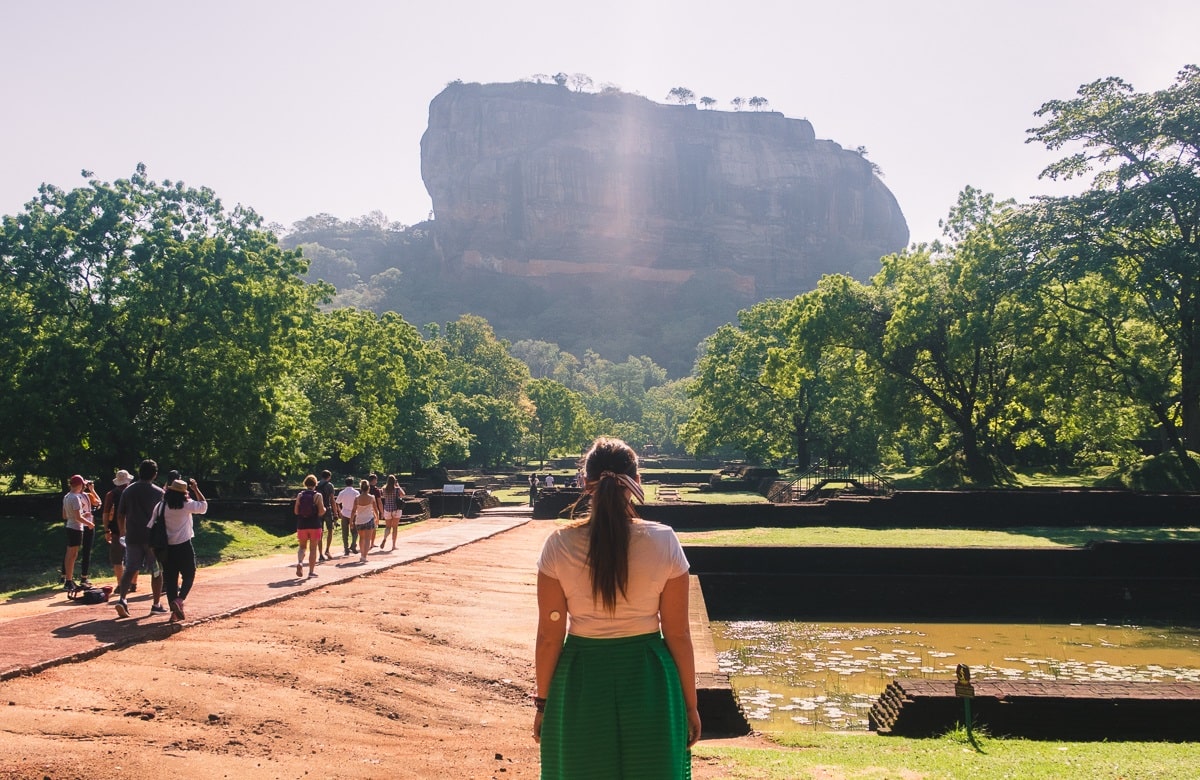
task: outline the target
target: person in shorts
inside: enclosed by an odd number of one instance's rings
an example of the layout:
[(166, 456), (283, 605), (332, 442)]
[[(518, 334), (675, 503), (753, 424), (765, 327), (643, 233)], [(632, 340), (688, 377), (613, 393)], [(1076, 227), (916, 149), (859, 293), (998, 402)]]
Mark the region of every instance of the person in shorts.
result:
[(308, 577), (313, 578), (317, 576), (315, 569), (317, 562), (318, 552), (322, 542), (325, 509), (321, 494), (316, 490), (317, 478), (310, 473), (304, 480), (304, 489), (295, 497), (293, 510), (297, 520), (298, 558), (296, 566), (296, 577), (303, 576), (304, 558), (307, 550), (308, 556)]
[(162, 571), (149, 538), (149, 522), (164, 496), (164, 490), (155, 483), (158, 472), (158, 466), (155, 460), (145, 459), (139, 466), (138, 480), (127, 487), (122, 494), (117, 509), (119, 530), (126, 540), (126, 548), (123, 573), (117, 588), (118, 598), (114, 605), (119, 618), (128, 618), (130, 614), (126, 596), (134, 577), (144, 565), (151, 571), (153, 600), (150, 613), (166, 613), (167, 609), (160, 604), (163, 592), (163, 580)]
[(359, 494), (354, 501), (351, 518), (358, 536), (360, 551), (360, 562), (365, 564), (371, 545), (371, 540), (374, 536), (378, 521), (382, 516), (382, 507), (379, 499), (370, 493), (370, 481), (362, 480)]
[[(124, 569), (125, 544), (118, 520), (117, 510), (121, 496), (126, 488), (133, 480), (132, 474), (121, 468), (114, 477), (114, 487), (107, 492), (102, 503), (102, 515), (105, 525), (105, 536), (108, 547), (108, 555), (115, 577), (118, 581), (122, 580)], [(136, 572), (130, 586), (131, 591), (136, 590)]]
[(377, 512), (375, 524), (371, 531), (369, 538), (368, 550), (374, 549), (378, 526), (382, 525), (382, 493), (381, 489), (378, 485), (378, 475), (373, 472), (368, 475), (368, 492), (375, 498), (377, 506)]
[[(67, 543), (63, 566), (64, 590), (73, 591), (78, 587), (86, 588), (92, 586), (88, 579), (90, 554), (94, 536), (94, 516), (90, 496), (85, 492), (88, 483), (81, 475), (72, 475), (69, 480), (69, 491), (63, 496), (63, 516), (66, 522)], [(76, 560), (81, 558), (81, 577), (78, 586), (74, 580), (74, 572)], [(80, 557), (81, 547), (84, 553)]]
[(398, 525), (403, 513), (403, 500), (406, 494), (404, 490), (398, 483), (395, 475), (389, 474), (380, 495), (383, 510), (384, 532), (380, 545), (381, 551), (388, 541), (389, 535), (391, 536), (391, 550), (395, 550), (398, 537)]

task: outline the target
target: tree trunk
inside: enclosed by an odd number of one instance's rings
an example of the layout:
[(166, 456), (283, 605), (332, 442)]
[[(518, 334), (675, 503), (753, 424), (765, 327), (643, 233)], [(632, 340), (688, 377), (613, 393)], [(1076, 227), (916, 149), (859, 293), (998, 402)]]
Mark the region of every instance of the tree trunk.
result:
[(994, 484), (995, 476), (988, 460), (979, 445), (975, 430), (968, 425), (961, 426), (963, 451), (965, 466), (968, 476), (975, 482), (985, 484)]
[(1181, 290), (1180, 350), (1182, 441), (1177, 443), (1175, 448), (1182, 461), (1182, 468), (1191, 480), (1193, 489), (1200, 488), (1200, 466), (1187, 455), (1187, 450), (1200, 451), (1200, 315), (1200, 300), (1190, 282), (1185, 282), (1185, 289)]
[(794, 439), (798, 471), (804, 472), (810, 465), (811, 452), (808, 434), (808, 415), (795, 413), (792, 417)]

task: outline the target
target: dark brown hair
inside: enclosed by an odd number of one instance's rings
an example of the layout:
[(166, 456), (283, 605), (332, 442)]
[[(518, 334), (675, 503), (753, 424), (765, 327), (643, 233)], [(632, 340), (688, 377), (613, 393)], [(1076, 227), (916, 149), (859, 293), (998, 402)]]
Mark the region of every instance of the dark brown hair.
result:
[(623, 474), (636, 479), (638, 472), (637, 454), (621, 439), (600, 437), (596, 440), (584, 457), (582, 467), (585, 479), (586, 494), (590, 496), (588, 562), (590, 569), (593, 598), (598, 598), (609, 613), (615, 612), (618, 593), (625, 596), (629, 570), (630, 523), (636, 515), (625, 486), (616, 476)]

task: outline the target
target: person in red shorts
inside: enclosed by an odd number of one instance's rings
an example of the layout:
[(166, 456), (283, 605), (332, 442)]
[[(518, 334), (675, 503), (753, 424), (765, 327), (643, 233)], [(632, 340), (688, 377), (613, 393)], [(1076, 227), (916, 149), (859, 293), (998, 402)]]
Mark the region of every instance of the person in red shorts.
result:
[(296, 566), (296, 577), (302, 576), (305, 553), (308, 552), (308, 578), (317, 577), (315, 570), (318, 554), (322, 543), (325, 509), (321, 493), (316, 490), (317, 480), (316, 475), (308, 474), (304, 480), (305, 489), (298, 494), (294, 502), (294, 513), (297, 519), (298, 559)]

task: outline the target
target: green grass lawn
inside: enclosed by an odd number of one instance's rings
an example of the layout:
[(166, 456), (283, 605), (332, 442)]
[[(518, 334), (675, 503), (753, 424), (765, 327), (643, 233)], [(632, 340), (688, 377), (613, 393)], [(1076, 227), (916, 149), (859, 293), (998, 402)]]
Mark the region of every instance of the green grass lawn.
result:
[[(13, 598), (44, 593), (59, 588), (59, 575), (65, 551), (65, 526), (61, 520), (48, 523), (25, 517), (0, 517), (0, 526), (4, 527), (8, 543), (0, 548), (0, 603)], [(233, 520), (217, 520), (197, 517), (195, 544), (199, 565), (206, 566), (225, 561), (266, 556), (295, 547), (295, 532), (281, 521), (275, 524), (263, 525)], [(96, 582), (113, 577), (103, 536), (99, 533), (92, 556), (91, 579)], [(76, 578), (80, 570), (76, 563)]]
[(1200, 528), (1074, 528), (1028, 527), (993, 530), (909, 528), (874, 529), (843, 527), (804, 527), (800, 528), (756, 528), (677, 532), (682, 544), (701, 546), (833, 546), (868, 547), (1064, 547), (1081, 546), (1092, 541), (1200, 541)]
[(720, 766), (723, 777), (732, 780), (798, 780), (802, 778), (886, 779), (989, 780), (1016, 778), (1023, 780), (1102, 780), (1131, 779), (1192, 780), (1200, 776), (1200, 743), (1104, 742), (1068, 742), (997, 739), (976, 735), (977, 747), (970, 744), (961, 730), (938, 739), (917, 739), (811, 731), (777, 739), (779, 748), (761, 749), (722, 746), (719, 742), (700, 742), (693, 751), (693, 763)]

